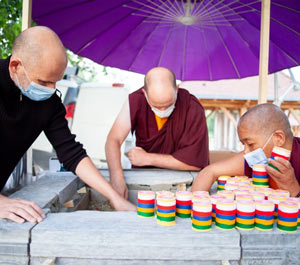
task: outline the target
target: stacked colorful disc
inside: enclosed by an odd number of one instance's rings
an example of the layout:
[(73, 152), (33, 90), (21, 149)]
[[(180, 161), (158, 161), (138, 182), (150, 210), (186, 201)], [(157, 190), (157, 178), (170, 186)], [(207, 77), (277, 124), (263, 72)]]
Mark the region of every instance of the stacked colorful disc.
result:
[(238, 229), (245, 230), (250, 230), (254, 229), (255, 225), (255, 205), (254, 201), (250, 200), (237, 200), (236, 203), (237, 210), (236, 215), (236, 226)]
[(236, 200), (251, 201), (253, 201), (253, 199), (251, 195), (249, 194), (237, 194), (236, 196)]
[(203, 201), (207, 202), (211, 202), (210, 197), (208, 194), (208, 192), (206, 193), (205, 191), (201, 192), (203, 191), (198, 191), (193, 193), (192, 201), (192, 205), (191, 218), (192, 216), (193, 208), (193, 204), (197, 202), (203, 202)]
[(258, 187), (257, 186), (256, 191), (264, 193), (265, 197), (265, 200), (268, 200), (268, 196), (274, 191), (272, 188), (266, 187)]
[(168, 226), (175, 225), (176, 207), (176, 200), (174, 196), (166, 195), (161, 195), (157, 197), (156, 207), (157, 223), (160, 225), (164, 226)]
[(253, 182), (252, 182), (255, 187), (268, 187), (269, 185), (269, 176), (265, 168), (266, 165), (264, 164), (255, 164), (254, 166), (253, 164), (252, 178)]
[[(286, 160), (289, 160), (291, 153), (291, 151), (280, 147), (275, 146), (272, 151), (270, 158), (274, 160), (276, 156), (277, 157), (280, 157)], [(268, 163), (269, 166), (277, 170), (278, 170), (277, 168), (270, 163)]]
[(286, 200), (287, 198), (285, 196), (278, 194), (274, 193), (272, 193), (268, 196), (268, 200), (273, 202), (275, 206), (274, 217), (275, 221), (277, 219), (278, 207), (279, 203)]
[(225, 190), (221, 191), (218, 191), (217, 194), (223, 196), (227, 198), (225, 199), (234, 200), (235, 196), (233, 191)]
[(191, 216), (192, 198), (192, 193), (187, 191), (179, 191), (177, 192), (176, 193), (176, 216), (183, 218), (190, 218)]
[(203, 202), (195, 202), (193, 205), (192, 225), (192, 228), (197, 231), (207, 231), (211, 230), (212, 220), (212, 205), (210, 202), (206, 201), (201, 201)]
[(217, 190), (222, 190), (226, 189), (224, 187), (226, 183), (228, 178), (230, 178), (230, 176), (220, 176), (218, 179), (218, 180), (217, 184), (218, 182)]
[(272, 193), (275, 194), (280, 195), (286, 198), (289, 198), (290, 196), (290, 195), (289, 191), (285, 190), (277, 189), (275, 190), (273, 190)]
[(298, 205), (298, 216), (297, 227), (300, 227), (300, 198), (288, 198), (287, 201), (291, 201), (297, 203)]
[(231, 191), (236, 191), (234, 190), (238, 189), (238, 185), (236, 184), (230, 183), (226, 183), (224, 187), (226, 189), (224, 190)]
[(137, 206), (137, 212), (138, 216), (143, 217), (153, 217), (155, 214), (155, 193), (152, 191), (138, 191)]
[(266, 231), (271, 230), (273, 229), (274, 217), (274, 203), (271, 201), (266, 200), (262, 200), (260, 201), (256, 201), (255, 203), (256, 207), (255, 214), (255, 227), (256, 229)]
[(224, 199), (226, 200), (219, 199), (221, 200), (217, 200), (216, 207), (216, 227), (220, 229), (226, 230), (230, 230), (234, 228), (235, 227), (236, 211), (236, 204), (234, 200), (230, 200)]
[(224, 196), (219, 195), (217, 194), (213, 194), (215, 195), (211, 195), (210, 197), (212, 205), (212, 222), (215, 223), (216, 211), (216, 204), (217, 200), (222, 199), (223, 199), (223, 200), (227, 198)]
[(299, 208), (297, 203), (289, 201), (283, 201), (279, 203), (278, 210), (278, 214), (277, 229), (278, 229), (285, 232), (297, 232), (298, 214)]
[(265, 194), (261, 192), (255, 191), (250, 191), (249, 193), (252, 197), (252, 198), (254, 201), (263, 200), (265, 199)]

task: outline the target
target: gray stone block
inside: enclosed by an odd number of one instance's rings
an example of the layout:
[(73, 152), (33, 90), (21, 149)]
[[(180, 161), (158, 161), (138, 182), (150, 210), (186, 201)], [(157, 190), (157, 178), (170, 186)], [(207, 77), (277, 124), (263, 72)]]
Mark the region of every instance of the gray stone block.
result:
[(42, 208), (52, 208), (52, 209), (59, 206), (54, 205), (58, 203), (62, 204), (70, 199), (76, 191), (78, 183), (78, 178), (73, 174), (69, 172), (62, 173), (44, 172), (46, 173), (35, 182), (27, 186), (16, 192), (9, 197), (14, 198), (20, 198), (25, 199), (30, 201), (34, 201)]
[(252, 265), (259, 264), (270, 264), (274, 265), (281, 264), (299, 264), (300, 255), (298, 254), (300, 249), (300, 233), (299, 229), (296, 233), (287, 233), (277, 230), (275, 225), (273, 231), (262, 231), (258, 230), (246, 231), (239, 231), (241, 235), (242, 260), (242, 264)]
[(81, 212), (49, 214), (47, 219), (32, 230), (31, 253), (31, 257), (49, 257), (66, 258), (95, 259), (104, 260), (108, 259), (121, 260), (137, 260), (141, 259), (162, 260), (174, 260), (182, 261), (187, 260), (196, 261), (205, 261), (210, 260), (219, 261), (223, 259), (232, 260), (239, 260), (240, 256), (240, 239), (239, 234), (236, 230), (228, 231), (221, 231), (214, 228), (209, 232), (203, 233), (192, 230), (191, 219), (176, 219), (177, 225), (170, 227), (162, 227), (156, 224), (156, 220), (153, 218), (148, 219), (144, 218), (139, 218), (136, 213), (130, 212), (109, 212), (79, 211)]
[(28, 265), (29, 263), (29, 257), (27, 256), (16, 256), (0, 255), (0, 265)]
[[(185, 183), (183, 184), (191, 185), (193, 181), (193, 177), (190, 172), (186, 171), (175, 171), (171, 170), (153, 169), (131, 169), (129, 170), (124, 170), (124, 177), (129, 189), (146, 189), (150, 186), (157, 186), (172, 185), (174, 186)], [(109, 179), (109, 171), (106, 169), (101, 169), (100, 171), (102, 175)], [(137, 186), (139, 188), (133, 188)]]
[[(69, 258), (57, 258), (55, 264), (56, 265), (112, 265), (139, 265), (143, 264), (148, 265), (186, 265), (184, 264), (193, 265), (221, 265), (223, 264), (219, 261), (197, 261), (185, 260), (181, 261), (169, 260), (116, 260), (108, 259), (104, 260), (96, 259), (81, 259), (75, 258), (77, 259)], [(30, 265), (41, 265), (46, 259), (47, 258), (32, 257)], [(232, 265), (238, 265), (236, 264), (229, 264)]]

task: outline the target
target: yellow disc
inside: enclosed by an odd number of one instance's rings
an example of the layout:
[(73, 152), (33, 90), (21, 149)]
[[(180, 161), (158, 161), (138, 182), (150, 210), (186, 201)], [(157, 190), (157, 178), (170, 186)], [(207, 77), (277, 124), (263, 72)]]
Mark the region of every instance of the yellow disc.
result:
[(255, 219), (255, 223), (261, 224), (264, 225), (272, 225), (274, 222), (274, 220), (267, 220), (259, 219)]
[(154, 212), (154, 208), (143, 208), (137, 207), (137, 211), (147, 213), (153, 213)]
[(212, 221), (211, 220), (205, 221), (200, 221), (193, 219), (192, 218), (192, 223), (199, 226), (207, 226), (212, 224)]
[(250, 224), (254, 224), (254, 218), (252, 219), (246, 219), (236, 218), (236, 222), (240, 223), (241, 224), (246, 224), (246, 225)]
[(178, 209), (177, 207), (176, 212), (179, 213), (186, 214), (190, 214), (191, 212), (191, 210), (189, 209)]
[(217, 217), (216, 218), (216, 222), (220, 223), (221, 224), (231, 225), (235, 224), (235, 219), (233, 220), (229, 220), (221, 219)]

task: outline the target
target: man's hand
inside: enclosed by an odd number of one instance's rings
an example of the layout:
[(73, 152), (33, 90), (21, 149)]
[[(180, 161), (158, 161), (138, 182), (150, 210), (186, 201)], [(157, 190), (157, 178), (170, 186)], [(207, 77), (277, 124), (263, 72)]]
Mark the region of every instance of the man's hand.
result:
[(266, 166), (266, 169), (269, 175), (276, 183), (278, 187), (278, 188), (286, 190), (288, 190), (293, 198), (295, 196), (300, 192), (300, 187), (298, 182), (295, 176), (294, 170), (289, 161), (279, 157), (275, 157), (275, 160), (271, 159), (268, 160), (270, 164), (271, 164), (280, 170), (278, 171), (270, 166)]
[(111, 176), (110, 178), (110, 182), (114, 190), (116, 190), (120, 196), (126, 199), (128, 199), (128, 189), (123, 176), (119, 177), (113, 177)]
[(41, 222), (45, 217), (45, 216), (41, 208), (34, 202), (28, 201), (21, 199), (16, 198), (14, 199), (5, 197), (5, 196), (0, 195), (0, 218), (3, 218), (8, 219), (20, 224), (25, 223), (23, 222), (28, 221), (32, 223)]
[(110, 201), (111, 206), (117, 211), (137, 211), (136, 206), (135, 206), (131, 203), (125, 199), (118, 195), (118, 196), (111, 200)]
[(149, 153), (146, 152), (143, 148), (139, 147), (135, 147), (128, 151), (128, 157), (132, 165), (139, 166), (145, 166), (150, 165), (149, 160)]

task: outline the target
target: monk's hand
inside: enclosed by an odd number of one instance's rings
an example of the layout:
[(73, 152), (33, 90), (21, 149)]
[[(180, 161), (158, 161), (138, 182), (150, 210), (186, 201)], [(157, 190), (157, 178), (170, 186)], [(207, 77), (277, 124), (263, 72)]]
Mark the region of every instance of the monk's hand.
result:
[(113, 188), (119, 195), (127, 200), (128, 198), (128, 189), (123, 176), (115, 177), (117, 176), (111, 176), (110, 178), (110, 182)]
[(130, 202), (125, 199), (118, 194), (116, 192), (117, 196), (114, 196), (110, 201), (111, 206), (117, 211), (135, 211), (137, 210), (135, 205), (134, 205)]
[(276, 183), (278, 187), (278, 188), (289, 191), (291, 196), (293, 197), (297, 195), (300, 191), (300, 187), (295, 175), (294, 170), (289, 161), (279, 157), (275, 157), (275, 160), (271, 159), (267, 161), (279, 170), (279, 171), (269, 166), (266, 166), (266, 169), (269, 175)]
[(41, 222), (45, 217), (45, 216), (42, 210), (35, 202), (27, 201), (22, 199), (14, 198), (8, 198), (4, 196), (0, 195), (0, 218), (7, 219), (8, 219), (15, 222), (20, 224), (25, 222), (26, 221), (33, 223)]
[(149, 153), (146, 152), (143, 148), (139, 147), (135, 147), (128, 151), (128, 157), (132, 165), (139, 166), (145, 166), (149, 165)]

